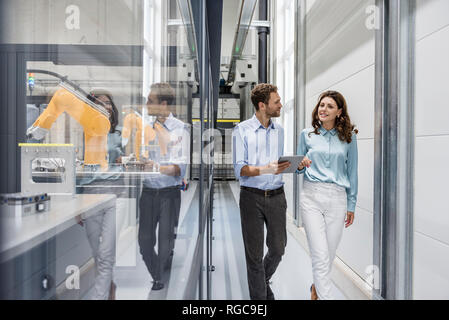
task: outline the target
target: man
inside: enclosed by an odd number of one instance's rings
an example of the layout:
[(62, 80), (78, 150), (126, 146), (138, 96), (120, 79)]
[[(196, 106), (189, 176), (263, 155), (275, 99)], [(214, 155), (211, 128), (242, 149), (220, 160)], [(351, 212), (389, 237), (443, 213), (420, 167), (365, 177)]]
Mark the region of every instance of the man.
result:
[[(233, 134), (234, 147), (233, 151), (235, 175), (239, 180), (241, 188), (240, 195), (240, 204), (241, 222), (245, 251), (250, 299), (255, 300), (274, 300), (274, 295), (269, 285), (269, 281), (282, 258), (286, 244), (286, 211), (287, 205), (283, 185), (281, 173), (290, 166), (289, 162), (278, 164), (277, 160), (283, 154), (284, 132), (281, 126), (273, 122), (272, 118), (279, 117), (282, 106), (276, 86), (268, 84), (259, 84), (251, 91), (251, 99), (256, 111), (252, 118), (241, 123), (234, 129)], [(268, 251), (263, 258), (264, 240), (264, 222), (267, 229), (267, 241)]]
[[(181, 187), (189, 156), (190, 140), (186, 125), (174, 117), (172, 112), (175, 101), (175, 92), (168, 83), (157, 83), (152, 85), (147, 103), (148, 114), (156, 117), (153, 127), (154, 135), (149, 147), (149, 160), (146, 160), (146, 170), (150, 172), (145, 176), (143, 183), (143, 189), (139, 204), (140, 216), (138, 237), (140, 249), (144, 261), (153, 279), (152, 290), (159, 290), (163, 288), (162, 276), (164, 268), (169, 266), (169, 260), (174, 248), (175, 230), (178, 223), (181, 199)], [(156, 254), (155, 248), (156, 240), (156, 229), (159, 225), (157, 237), (158, 249)]]

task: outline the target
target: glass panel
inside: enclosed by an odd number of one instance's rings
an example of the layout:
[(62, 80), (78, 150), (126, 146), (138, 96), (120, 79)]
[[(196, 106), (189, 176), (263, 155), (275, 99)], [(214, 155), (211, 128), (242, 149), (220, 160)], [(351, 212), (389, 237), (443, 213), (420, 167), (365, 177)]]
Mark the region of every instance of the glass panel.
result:
[[(195, 249), (198, 238), (199, 187), (202, 183), (207, 191), (210, 182), (195, 180), (195, 172), (191, 167), (192, 152), (201, 147), (201, 140), (197, 139), (192, 121), (192, 97), (198, 89), (197, 48), (189, 1), (139, 0), (96, 1), (74, 0), (69, 4), (56, 0), (10, 1), (1, 1), (0, 29), (3, 43), (9, 44), (8, 50), (17, 50), (17, 70), (25, 70), (22, 74), (14, 75), (14, 79), (26, 79), (26, 83), (9, 83), (26, 91), (26, 105), (16, 105), (26, 110), (27, 142), (51, 146), (55, 156), (35, 159), (32, 163), (31, 175), (22, 187), (39, 182), (56, 184), (73, 180), (77, 194), (50, 193), (50, 198), (41, 198), (50, 204), (47, 211), (21, 217), (20, 224), (13, 220), (4, 221), (5, 226), (13, 225), (2, 243), (1, 276), (14, 274), (2, 288), (0, 296), (15, 299), (192, 299), (199, 276), (190, 271), (196, 263)], [(62, 144), (74, 149), (75, 174), (71, 177), (64, 168), (67, 157), (58, 146)], [(196, 111), (207, 110), (207, 106)]]
[(33, 182), (38, 183), (61, 183), (66, 181), (66, 177), (65, 172), (66, 172), (65, 163), (66, 162), (64, 158), (36, 158), (31, 162), (32, 178)]

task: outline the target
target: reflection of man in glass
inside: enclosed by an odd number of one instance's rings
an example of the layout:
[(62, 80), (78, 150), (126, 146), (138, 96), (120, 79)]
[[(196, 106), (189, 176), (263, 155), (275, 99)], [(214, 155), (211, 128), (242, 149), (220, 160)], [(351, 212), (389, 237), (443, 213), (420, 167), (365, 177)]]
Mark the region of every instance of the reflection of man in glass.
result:
[[(174, 249), (175, 229), (178, 223), (181, 199), (180, 188), (186, 169), (187, 161), (189, 154), (189, 136), (184, 123), (173, 116), (172, 110), (175, 100), (174, 90), (166, 83), (157, 83), (152, 85), (147, 103), (148, 114), (156, 117), (153, 127), (156, 135), (149, 145), (149, 157), (145, 169), (150, 172), (144, 178), (143, 189), (139, 204), (140, 210), (139, 232), (138, 236), (141, 255), (153, 279), (152, 290), (161, 290), (164, 286), (161, 277), (165, 268), (169, 266), (169, 259)], [(158, 243), (157, 254), (155, 248), (156, 238)], [(156, 230), (158, 226), (157, 239)]]

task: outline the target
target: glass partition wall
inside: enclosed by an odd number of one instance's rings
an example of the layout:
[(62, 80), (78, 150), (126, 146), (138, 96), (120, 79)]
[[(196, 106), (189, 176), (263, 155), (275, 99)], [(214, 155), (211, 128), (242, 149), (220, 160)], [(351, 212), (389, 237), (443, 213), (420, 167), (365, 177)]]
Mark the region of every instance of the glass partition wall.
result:
[[(17, 123), (15, 131), (2, 131), (2, 150), (15, 156), (15, 161), (8, 161), (11, 177), (2, 181), (2, 193), (22, 192), (13, 199), (30, 199), (37, 208), (2, 206), (1, 276), (2, 280), (1, 297), (10, 299), (201, 299), (207, 293), (197, 289), (202, 281), (201, 266), (208, 257), (198, 253), (198, 246), (203, 244), (204, 228), (201, 224), (209, 213), (212, 167), (207, 157), (202, 157), (203, 132), (212, 126), (211, 96), (199, 68), (198, 47), (190, 1), (137, 0), (127, 1), (77, 1), (65, 2), (50, 0), (16, 1), (0, 1), (0, 46), (2, 78), (2, 112), (8, 121)], [(202, 122), (192, 124), (192, 98), (201, 94), (205, 97), (193, 112), (201, 115)]]

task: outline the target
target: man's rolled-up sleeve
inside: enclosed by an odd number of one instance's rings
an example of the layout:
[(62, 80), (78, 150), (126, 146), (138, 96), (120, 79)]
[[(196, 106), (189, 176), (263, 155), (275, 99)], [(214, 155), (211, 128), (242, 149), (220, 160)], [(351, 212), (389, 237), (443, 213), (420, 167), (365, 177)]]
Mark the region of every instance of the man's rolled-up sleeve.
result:
[(181, 155), (182, 160), (179, 166), (180, 168), (180, 174), (181, 178), (184, 178), (186, 173), (187, 167), (187, 166), (190, 162), (190, 135), (188, 129), (190, 129), (186, 126), (182, 132)]
[(248, 165), (248, 155), (247, 151), (248, 149), (241, 131), (242, 129), (238, 126), (234, 128), (233, 133), (232, 141), (233, 159), (234, 170), (236, 178), (239, 179), (241, 176), (241, 172), (242, 168)]
[(190, 136), (188, 128), (179, 128), (175, 130), (171, 133), (175, 136), (178, 141), (175, 149), (174, 147), (174, 152), (170, 156), (170, 160), (168, 164), (175, 165), (180, 168), (180, 172), (179, 177), (184, 178), (187, 170), (187, 166), (189, 165), (190, 161)]

